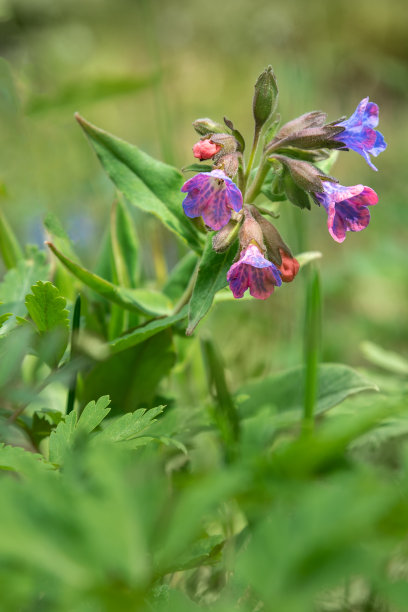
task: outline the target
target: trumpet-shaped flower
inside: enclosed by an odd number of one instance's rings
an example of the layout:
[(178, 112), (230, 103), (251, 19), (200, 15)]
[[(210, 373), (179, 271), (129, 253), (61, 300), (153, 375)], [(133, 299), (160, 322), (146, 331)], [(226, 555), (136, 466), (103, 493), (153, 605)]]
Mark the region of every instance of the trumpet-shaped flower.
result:
[(328, 226), (329, 232), (335, 241), (339, 242), (343, 242), (346, 236), (346, 231), (360, 231), (368, 226), (370, 219), (370, 213), (367, 206), (377, 204), (379, 198), (373, 189), (362, 185), (358, 185), (347, 187), (327, 181), (323, 181), (324, 191), (320, 193), (316, 192), (314, 196), (318, 204), (322, 204), (328, 215)]
[(183, 208), (185, 213), (188, 217), (193, 218), (201, 216), (205, 224), (213, 230), (218, 230), (225, 226), (230, 219), (232, 210), (239, 212), (242, 208), (242, 195), (239, 189), (234, 183), (222, 170), (217, 169), (207, 173), (199, 173), (185, 183), (180, 191), (188, 194), (183, 202)]
[(368, 97), (362, 100), (358, 105), (354, 113), (348, 119), (338, 123), (337, 125), (346, 128), (342, 132), (334, 136), (333, 139), (342, 143), (348, 148), (353, 150), (364, 157), (372, 169), (377, 170), (371, 161), (370, 155), (377, 156), (386, 149), (387, 145), (382, 134), (378, 131), (374, 129), (378, 124), (379, 120), (379, 109), (376, 103), (370, 102)]
[(231, 290), (235, 298), (242, 298), (246, 290), (249, 288), (251, 296), (260, 299), (266, 299), (272, 294), (275, 286), (280, 286), (282, 283), (280, 272), (274, 264), (264, 258), (259, 248), (255, 244), (250, 244), (247, 248), (242, 251), (239, 260), (231, 266), (227, 274), (227, 279)]

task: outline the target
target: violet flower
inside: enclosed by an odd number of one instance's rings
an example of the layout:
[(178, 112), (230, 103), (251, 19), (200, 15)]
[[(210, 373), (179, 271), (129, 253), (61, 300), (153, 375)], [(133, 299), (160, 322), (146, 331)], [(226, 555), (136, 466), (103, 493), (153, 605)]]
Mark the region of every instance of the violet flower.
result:
[(225, 226), (230, 219), (232, 210), (239, 212), (242, 208), (242, 195), (239, 189), (234, 183), (222, 170), (217, 169), (207, 173), (199, 173), (185, 183), (180, 191), (189, 193), (183, 201), (183, 208), (185, 213), (188, 217), (193, 218), (201, 216), (205, 224), (213, 230), (218, 230)]
[(346, 236), (346, 231), (360, 231), (368, 226), (370, 219), (370, 213), (367, 206), (377, 204), (378, 197), (375, 191), (368, 187), (361, 185), (357, 185), (348, 187), (327, 181), (323, 181), (324, 191), (320, 193), (316, 192), (313, 195), (318, 204), (322, 204), (328, 214), (328, 226), (329, 232), (335, 241), (339, 242), (343, 242)]
[(377, 156), (386, 149), (387, 145), (382, 134), (378, 131), (374, 129), (378, 124), (379, 120), (379, 109), (377, 104), (370, 102), (368, 97), (362, 100), (358, 105), (354, 113), (347, 119), (335, 125), (345, 127), (344, 131), (334, 136), (333, 139), (344, 144), (348, 148), (353, 150), (364, 157), (372, 169), (377, 170), (371, 161), (370, 155)]
[(231, 290), (235, 298), (241, 298), (249, 287), (250, 295), (258, 299), (266, 299), (272, 294), (275, 286), (280, 286), (282, 283), (280, 272), (274, 264), (264, 258), (259, 248), (255, 244), (250, 244), (247, 248), (242, 251), (239, 260), (231, 266), (227, 274), (227, 279)]

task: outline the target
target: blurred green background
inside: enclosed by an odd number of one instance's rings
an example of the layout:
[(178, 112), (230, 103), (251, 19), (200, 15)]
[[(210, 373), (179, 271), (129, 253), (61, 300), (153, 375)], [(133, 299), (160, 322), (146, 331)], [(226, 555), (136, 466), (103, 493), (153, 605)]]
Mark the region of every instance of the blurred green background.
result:
[[(358, 102), (367, 95), (380, 105), (380, 128), (389, 146), (375, 162), (380, 172), (374, 173), (356, 153), (341, 154), (333, 172), (343, 185), (366, 184), (377, 190), (380, 198), (367, 231), (348, 235), (345, 243), (338, 245), (328, 236), (325, 212), (316, 207), (309, 213), (283, 203), (277, 226), (296, 254), (301, 250), (321, 250), (324, 256), (320, 263), (324, 300), (323, 360), (368, 366), (360, 347), (365, 339), (408, 356), (407, 297), (408, 189), (406, 178), (408, 63), (408, 6), (405, 0), (378, 2), (367, 0), (284, 0), (206, 0), (0, 0), (0, 103), (2, 208), (22, 241), (43, 243), (42, 219), (49, 210), (57, 213), (89, 266), (94, 265), (108, 222), (114, 190), (72, 116), (76, 110), (95, 124), (180, 168), (192, 162), (191, 148), (197, 138), (190, 125), (194, 118), (208, 116), (220, 121), (225, 114), (251, 141), (252, 135), (251, 101), (255, 79), (265, 66), (272, 63), (280, 86), (280, 112), (285, 121), (314, 108), (327, 111), (330, 121), (353, 112)], [(300, 361), (306, 273), (302, 272), (297, 281), (280, 289), (264, 304), (255, 301), (219, 304), (202, 326), (212, 332), (221, 346), (233, 387), (242, 379), (288, 367)], [(158, 276), (161, 283), (183, 250), (152, 218), (134, 213), (143, 247), (145, 276)]]

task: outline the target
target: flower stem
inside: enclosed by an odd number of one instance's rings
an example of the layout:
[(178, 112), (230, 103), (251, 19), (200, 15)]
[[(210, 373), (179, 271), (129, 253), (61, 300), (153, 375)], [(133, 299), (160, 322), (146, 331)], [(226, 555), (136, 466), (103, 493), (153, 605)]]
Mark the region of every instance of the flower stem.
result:
[(256, 174), (254, 179), (247, 192), (245, 199), (246, 203), (252, 203), (260, 192), (262, 186), (270, 167), (266, 159), (264, 159), (259, 166)]
[(248, 179), (250, 175), (255, 157), (260, 135), (260, 130), (259, 128), (255, 128), (254, 137), (252, 147), (248, 164), (245, 174), (244, 181), (244, 186), (246, 186)]

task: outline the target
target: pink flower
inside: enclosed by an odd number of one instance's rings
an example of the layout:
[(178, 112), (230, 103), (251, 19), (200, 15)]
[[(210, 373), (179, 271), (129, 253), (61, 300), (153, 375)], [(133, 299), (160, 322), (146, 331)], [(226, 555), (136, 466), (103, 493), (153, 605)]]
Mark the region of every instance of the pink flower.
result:
[(180, 191), (189, 193), (183, 201), (183, 208), (186, 215), (191, 218), (202, 216), (204, 223), (213, 230), (219, 230), (227, 224), (231, 217), (231, 210), (238, 212), (242, 209), (242, 195), (239, 189), (229, 177), (221, 170), (216, 169), (208, 173), (199, 173), (185, 183)]
[(235, 298), (241, 298), (249, 287), (250, 295), (258, 299), (266, 299), (272, 294), (275, 286), (280, 286), (282, 283), (280, 272), (274, 264), (264, 258), (259, 248), (255, 244), (250, 244), (247, 248), (242, 251), (239, 260), (231, 266), (227, 274), (227, 279), (231, 290)]
[(290, 282), (294, 279), (297, 274), (299, 270), (299, 263), (296, 258), (292, 257), (281, 248), (279, 250), (281, 257), (282, 261), (281, 265), (277, 267), (280, 273), (283, 282)]
[(213, 157), (217, 153), (221, 150), (221, 145), (217, 144), (213, 142), (209, 139), (205, 139), (198, 142), (194, 145), (193, 149), (193, 153), (194, 157), (199, 159), (200, 161), (207, 160)]
[(370, 213), (367, 206), (377, 204), (379, 198), (373, 189), (362, 185), (358, 185), (347, 187), (327, 181), (323, 181), (324, 192), (319, 193), (317, 192), (313, 194), (316, 201), (324, 206), (328, 215), (328, 226), (329, 232), (335, 241), (339, 242), (343, 242), (346, 236), (346, 231), (360, 231), (364, 229), (368, 226), (370, 219)]

